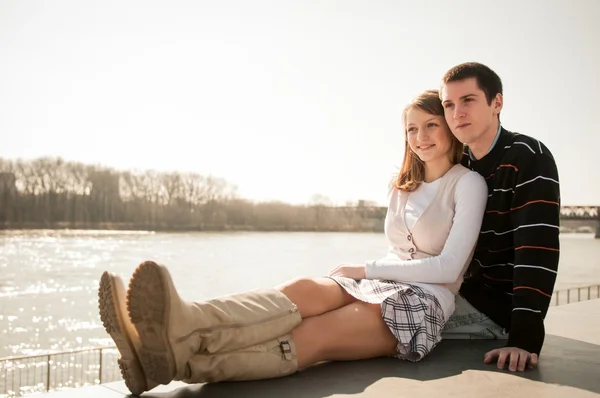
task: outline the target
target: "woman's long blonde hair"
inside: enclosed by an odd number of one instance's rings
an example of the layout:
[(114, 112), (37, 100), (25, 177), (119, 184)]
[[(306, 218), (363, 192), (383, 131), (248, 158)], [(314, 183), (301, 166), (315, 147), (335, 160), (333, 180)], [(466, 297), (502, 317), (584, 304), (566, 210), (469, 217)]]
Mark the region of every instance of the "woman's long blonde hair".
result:
[[(394, 182), (394, 187), (401, 190), (410, 192), (416, 190), (423, 181), (425, 177), (425, 170), (423, 161), (412, 151), (408, 142), (406, 119), (408, 111), (414, 108), (418, 108), (429, 114), (444, 117), (444, 110), (440, 99), (438, 90), (427, 90), (415, 98), (411, 103), (407, 105), (403, 112), (403, 116), (405, 139), (405, 147), (403, 163), (401, 169)], [(450, 131), (448, 126), (448, 131), (451, 137), (451, 141), (450, 160), (453, 165), (460, 163), (463, 153), (463, 145)], [(447, 126), (445, 119), (442, 122)]]

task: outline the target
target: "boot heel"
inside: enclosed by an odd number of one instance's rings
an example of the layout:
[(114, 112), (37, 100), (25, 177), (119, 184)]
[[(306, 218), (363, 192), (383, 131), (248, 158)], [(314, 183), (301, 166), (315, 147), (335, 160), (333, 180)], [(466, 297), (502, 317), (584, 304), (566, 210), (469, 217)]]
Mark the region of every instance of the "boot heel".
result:
[(149, 376), (151, 378), (162, 384), (167, 384), (171, 382), (175, 373), (174, 363), (172, 362), (170, 353), (166, 352), (154, 352), (144, 348), (140, 349), (140, 360), (143, 364), (144, 370)]
[(137, 368), (134, 364), (134, 366), (130, 366), (130, 361), (124, 360), (123, 358), (119, 358), (117, 362), (120, 369), (120, 372), (125, 383), (129, 390), (135, 395), (139, 395), (149, 389), (147, 384), (144, 380), (145, 376), (139, 368), (139, 363)]

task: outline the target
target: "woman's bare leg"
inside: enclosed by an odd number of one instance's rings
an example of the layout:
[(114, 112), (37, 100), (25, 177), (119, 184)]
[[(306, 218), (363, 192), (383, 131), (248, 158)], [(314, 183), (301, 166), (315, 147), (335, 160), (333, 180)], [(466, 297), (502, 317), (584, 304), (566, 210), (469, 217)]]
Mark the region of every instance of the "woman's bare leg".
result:
[(341, 308), (357, 300), (349, 294), (336, 282), (329, 278), (321, 277), (319, 278), (298, 278), (285, 283), (276, 287), (292, 301), (297, 306), (302, 318), (308, 318)]
[(394, 355), (396, 352), (397, 340), (383, 320), (380, 304), (371, 304), (357, 301), (336, 310), (306, 319), (292, 331), (292, 339), (296, 345), (299, 369), (324, 361), (336, 361), (355, 360)]

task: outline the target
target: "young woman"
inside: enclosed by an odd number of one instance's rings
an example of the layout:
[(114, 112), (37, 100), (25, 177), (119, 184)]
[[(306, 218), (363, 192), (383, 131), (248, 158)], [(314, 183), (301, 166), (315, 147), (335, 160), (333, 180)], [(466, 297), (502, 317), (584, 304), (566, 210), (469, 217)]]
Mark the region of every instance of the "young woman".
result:
[(463, 145), (450, 133), (437, 91), (429, 90), (417, 97), (404, 109), (405, 150), (403, 164), (397, 177), (390, 186), (388, 210), (385, 221), (385, 233), (390, 249), (384, 258), (359, 265), (343, 265), (334, 269), (328, 277), (296, 279), (274, 288), (227, 296), (200, 302), (183, 301), (178, 295), (167, 268), (150, 261), (142, 263), (134, 272), (127, 293), (121, 278), (106, 271), (102, 276), (99, 289), (100, 317), (121, 354), (119, 364), (126, 384), (133, 394), (138, 394), (174, 380), (196, 383), (213, 381), (262, 379), (284, 376), (321, 361), (355, 360), (385, 356), (417, 361), (429, 353), (441, 339), (443, 326), (454, 310), (454, 300), (476, 243), (487, 198), (487, 187), (482, 177), (460, 165)]

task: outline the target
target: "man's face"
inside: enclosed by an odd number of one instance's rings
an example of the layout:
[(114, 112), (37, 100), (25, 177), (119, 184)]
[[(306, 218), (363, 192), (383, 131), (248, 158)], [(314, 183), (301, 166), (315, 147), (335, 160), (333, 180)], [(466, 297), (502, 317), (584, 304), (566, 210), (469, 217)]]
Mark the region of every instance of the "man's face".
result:
[(478, 86), (475, 78), (466, 79), (443, 84), (441, 90), (442, 102), (444, 109), (446, 120), (453, 134), (464, 144), (471, 145), (478, 142), (487, 134), (491, 134), (495, 135), (496, 131), (492, 131), (496, 125), (498, 115), (502, 107), (502, 97), (499, 93), (493, 101), (491, 105), (488, 104), (485, 93)]

